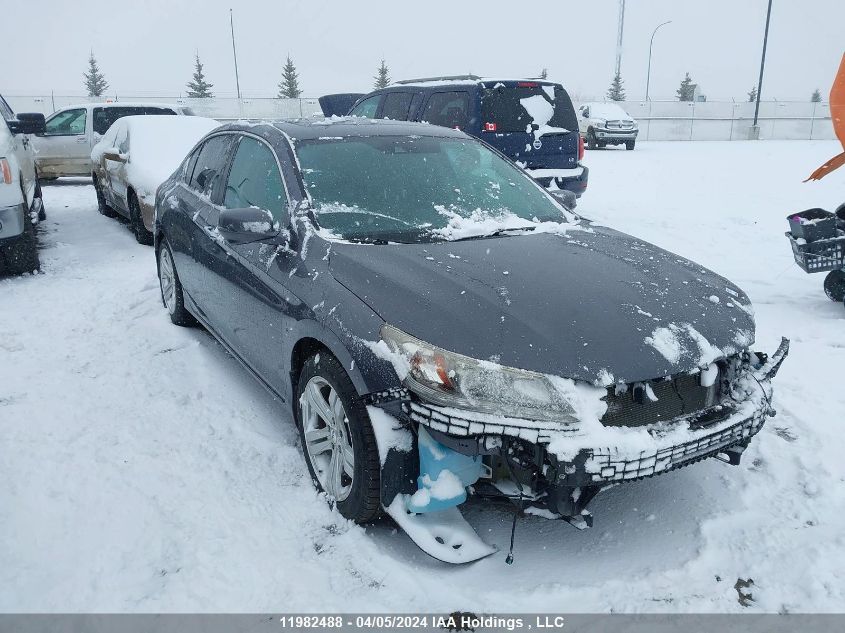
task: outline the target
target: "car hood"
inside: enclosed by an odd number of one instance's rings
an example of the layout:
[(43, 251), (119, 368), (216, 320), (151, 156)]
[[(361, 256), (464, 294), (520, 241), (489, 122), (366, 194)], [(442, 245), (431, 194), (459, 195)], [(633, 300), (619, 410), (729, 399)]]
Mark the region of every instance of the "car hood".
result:
[(699, 369), (720, 357), (733, 354), (754, 342), (754, 319), (748, 299), (742, 291), (722, 277), (690, 261), (648, 243), (604, 227), (594, 226), (561, 234), (535, 234), (427, 244), (368, 245), (332, 243), (329, 267), (336, 279), (368, 304), (381, 318), (409, 334), (450, 351), (511, 366), (601, 384), (647, 380)]

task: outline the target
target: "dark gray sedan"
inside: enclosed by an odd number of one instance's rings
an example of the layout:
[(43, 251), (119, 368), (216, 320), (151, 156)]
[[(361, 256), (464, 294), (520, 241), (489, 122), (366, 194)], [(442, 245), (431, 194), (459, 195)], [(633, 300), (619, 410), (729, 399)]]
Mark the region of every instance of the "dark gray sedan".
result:
[(275, 396), (292, 408), (311, 478), (345, 517), (364, 523), (386, 510), (427, 553), (452, 563), (473, 560), (492, 552), (463, 520), (457, 508), (470, 494), (512, 501), (520, 509), (585, 527), (592, 523), (586, 506), (602, 487), (658, 474), (713, 456), (735, 465), (772, 410), (770, 381), (789, 349), (786, 340), (772, 357), (751, 351), (756, 329), (748, 297), (729, 281), (685, 259), (637, 239), (579, 218), (506, 158), (462, 132), (429, 125), (352, 119), (226, 125), (205, 137), (157, 191), (156, 250), (163, 301), (174, 324), (202, 323)]

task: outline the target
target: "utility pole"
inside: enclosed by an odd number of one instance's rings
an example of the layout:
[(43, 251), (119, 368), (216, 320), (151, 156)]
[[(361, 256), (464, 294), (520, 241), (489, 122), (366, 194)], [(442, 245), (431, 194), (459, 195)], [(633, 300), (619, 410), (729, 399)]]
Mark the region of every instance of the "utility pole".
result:
[(654, 38), (658, 29), (667, 24), (671, 23), (671, 20), (666, 22), (659, 24), (654, 30), (652, 34), (650, 43), (648, 60), (647, 81), (645, 95), (645, 100), (648, 101), (649, 99), (649, 95), (650, 75), (652, 55), (652, 50)]
[(759, 140), (759, 130), (758, 119), (763, 79), (769, 29), (772, 4), (772, 0), (768, 0), (768, 4), (766, 21), (763, 44), (758, 84), (757, 91), (753, 124), (749, 134), (751, 140)]
[(623, 41), (624, 22), (625, 0), (619, 0), (619, 13), (618, 24), (617, 45), (616, 52), (615, 75), (620, 74), (621, 70), (622, 45)]
[(238, 67), (237, 60), (233, 22), (233, 12), (230, 7), (230, 22), (232, 41), (234, 64), (236, 83), (237, 96), (240, 101), (241, 98), (241, 93), (239, 85)]

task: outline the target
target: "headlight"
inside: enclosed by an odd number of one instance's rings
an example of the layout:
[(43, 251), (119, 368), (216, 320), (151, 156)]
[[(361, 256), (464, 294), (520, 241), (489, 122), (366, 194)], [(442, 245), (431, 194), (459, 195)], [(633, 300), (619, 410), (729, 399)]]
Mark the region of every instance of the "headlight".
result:
[(539, 373), (502, 366), (492, 362), (475, 359), (441, 349), (424, 342), (389, 325), (381, 327), (381, 337), (393, 353), (398, 355), (401, 367), (407, 369), (406, 375), (400, 376), (405, 387), (425, 400), (434, 404), (508, 417), (559, 422), (566, 424), (578, 423), (574, 408), (552, 381), (564, 381)]

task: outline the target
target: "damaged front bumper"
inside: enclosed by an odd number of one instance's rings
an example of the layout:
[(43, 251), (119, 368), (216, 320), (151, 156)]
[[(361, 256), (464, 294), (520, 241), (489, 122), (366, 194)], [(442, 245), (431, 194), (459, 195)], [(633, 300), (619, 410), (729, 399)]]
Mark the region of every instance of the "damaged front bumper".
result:
[[(476, 493), (507, 499), (533, 507), (549, 518), (563, 518), (581, 528), (592, 523), (585, 506), (601, 489), (609, 485), (650, 477), (712, 457), (736, 465), (752, 437), (760, 431), (767, 417), (773, 416), (771, 382), (789, 351), (789, 340), (783, 339), (777, 351), (770, 357), (757, 353), (747, 353), (724, 372), (724, 396), (717, 405), (667, 421), (638, 427), (602, 427), (597, 435), (582, 428), (567, 429), (554, 423), (476, 415), (468, 411), (435, 406), (412, 396), (402, 402), (401, 417), (425, 429), (441, 450), (472, 457), (484, 462), (484, 474), (474, 486)], [(419, 469), (420, 480), (426, 475)]]

